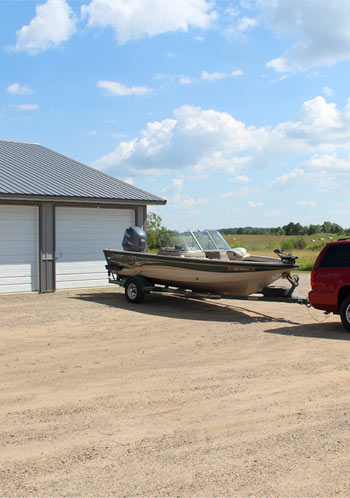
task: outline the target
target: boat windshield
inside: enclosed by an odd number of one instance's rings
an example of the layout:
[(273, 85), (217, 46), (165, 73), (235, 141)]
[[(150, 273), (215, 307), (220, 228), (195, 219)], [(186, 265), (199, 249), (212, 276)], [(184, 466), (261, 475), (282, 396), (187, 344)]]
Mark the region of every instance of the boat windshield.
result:
[(168, 231), (160, 233), (159, 237), (161, 248), (173, 249), (183, 251), (218, 251), (216, 250), (226, 251), (231, 249), (229, 245), (218, 231), (212, 230), (204, 230), (202, 231), (198, 230), (196, 231), (188, 231), (182, 232), (172, 231)]
[(219, 231), (208, 231), (208, 232), (214, 241), (217, 246), (219, 250), (228, 251), (226, 250), (231, 250), (231, 248)]
[(217, 248), (213, 240), (209, 235), (208, 231), (194, 231), (193, 234), (196, 239), (199, 243), (203, 250), (204, 251), (217, 250)]
[(185, 251), (201, 251), (202, 249), (197, 242), (190, 231), (181, 232), (173, 231), (168, 231), (160, 234), (159, 236), (161, 248), (171, 248), (176, 250)]
[(229, 245), (218, 231), (211, 230), (207, 231), (194, 231), (193, 234), (196, 239), (204, 251), (217, 250), (226, 251), (231, 249)]

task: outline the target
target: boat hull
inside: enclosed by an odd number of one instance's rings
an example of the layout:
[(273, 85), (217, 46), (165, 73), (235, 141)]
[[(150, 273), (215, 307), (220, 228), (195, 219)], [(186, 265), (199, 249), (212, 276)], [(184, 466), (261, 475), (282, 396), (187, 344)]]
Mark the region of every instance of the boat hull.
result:
[(278, 260), (266, 262), (227, 261), (166, 256), (144, 253), (136, 253), (123, 251), (105, 250), (105, 255), (110, 271), (117, 273), (120, 278), (124, 279), (134, 276), (142, 276), (151, 282), (171, 286), (218, 293), (245, 296), (257, 292), (277, 280), (285, 273), (289, 273), (296, 265), (283, 263)]

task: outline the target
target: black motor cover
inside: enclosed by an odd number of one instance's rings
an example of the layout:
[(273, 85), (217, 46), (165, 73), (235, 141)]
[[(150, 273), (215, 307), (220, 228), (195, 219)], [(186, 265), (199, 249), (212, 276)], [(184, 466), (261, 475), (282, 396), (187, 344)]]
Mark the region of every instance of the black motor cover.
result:
[(123, 249), (126, 251), (141, 252), (145, 251), (146, 243), (146, 234), (144, 230), (138, 227), (134, 226), (130, 226), (130, 227), (126, 229), (122, 243)]

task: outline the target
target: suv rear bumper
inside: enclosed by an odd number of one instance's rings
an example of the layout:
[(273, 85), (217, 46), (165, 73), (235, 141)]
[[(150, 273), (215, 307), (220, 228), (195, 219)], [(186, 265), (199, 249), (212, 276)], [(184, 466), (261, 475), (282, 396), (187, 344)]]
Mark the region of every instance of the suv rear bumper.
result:
[(314, 308), (337, 314), (339, 313), (338, 303), (333, 301), (336, 296), (334, 292), (327, 291), (311, 290), (308, 295), (310, 303)]

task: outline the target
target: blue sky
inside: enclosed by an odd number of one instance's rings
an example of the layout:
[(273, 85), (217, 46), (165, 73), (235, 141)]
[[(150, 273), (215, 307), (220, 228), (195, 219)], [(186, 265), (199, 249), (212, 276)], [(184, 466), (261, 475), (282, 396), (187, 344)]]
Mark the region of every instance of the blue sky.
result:
[(167, 199), (167, 206), (155, 208), (168, 228), (218, 228), (240, 226), (280, 226), (292, 221), (308, 225), (331, 221), (350, 227), (350, 2), (346, 0), (219, 0), (215, 1), (199, 0), (0, 0), (1, 15), (0, 139), (39, 143)]

